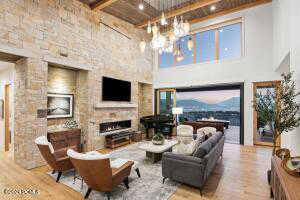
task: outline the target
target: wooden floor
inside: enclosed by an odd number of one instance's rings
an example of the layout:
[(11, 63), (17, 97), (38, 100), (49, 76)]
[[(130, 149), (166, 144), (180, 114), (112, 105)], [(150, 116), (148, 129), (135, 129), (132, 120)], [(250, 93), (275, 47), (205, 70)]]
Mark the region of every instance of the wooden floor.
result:
[[(218, 199), (223, 200), (269, 200), (269, 187), (267, 183), (266, 172), (270, 167), (271, 149), (263, 147), (250, 147), (231, 144), (225, 144), (224, 150), (223, 159), (220, 159), (216, 168), (204, 188), (202, 198), (197, 189), (186, 186), (180, 186), (174, 195), (169, 199), (174, 200), (214, 200)], [(62, 184), (56, 182), (45, 173), (51, 170), (47, 166), (38, 168), (31, 170), (25, 170), (18, 166), (14, 163), (11, 154), (7, 153), (0, 153), (0, 200), (19, 200), (23, 199), (48, 200), (75, 200), (83, 199), (81, 194)], [(8, 195), (4, 195), (4, 188), (17, 189), (35, 189), (40, 192), (36, 195), (20, 195), (14, 196)], [(103, 152), (109, 152), (109, 150), (103, 150)]]

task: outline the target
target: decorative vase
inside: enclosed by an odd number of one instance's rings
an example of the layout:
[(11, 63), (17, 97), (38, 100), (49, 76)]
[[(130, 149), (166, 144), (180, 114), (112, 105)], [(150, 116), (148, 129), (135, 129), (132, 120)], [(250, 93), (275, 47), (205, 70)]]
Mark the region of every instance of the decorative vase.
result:
[(158, 133), (154, 135), (152, 139), (152, 143), (155, 145), (163, 145), (165, 140), (164, 136), (160, 133)]

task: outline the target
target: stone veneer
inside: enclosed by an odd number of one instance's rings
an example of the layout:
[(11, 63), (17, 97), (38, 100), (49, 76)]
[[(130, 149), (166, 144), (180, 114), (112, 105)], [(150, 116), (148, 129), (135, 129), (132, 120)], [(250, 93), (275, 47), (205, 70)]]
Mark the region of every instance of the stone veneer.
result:
[[(136, 29), (131, 25), (103, 12), (94, 12), (87, 6), (75, 0), (2, 0), (0, 4), (0, 45), (25, 50), (35, 57), (33, 58), (23, 58), (16, 63), (15, 114), (15, 161), (25, 168), (32, 168), (43, 164), (39, 151), (33, 142), (36, 137), (47, 134), (47, 118), (37, 118), (37, 109), (47, 109), (47, 90), (48, 63), (49, 59), (61, 61), (60, 63), (69, 63), (64, 61), (70, 61), (78, 66), (84, 66), (84, 70), (78, 70), (76, 83), (78, 107), (78, 120), (83, 130), (85, 143), (85, 150), (91, 150), (103, 147), (103, 138), (96, 135), (100, 122), (125, 120), (129, 119), (133, 120), (133, 128), (138, 129), (139, 108), (107, 109), (95, 109), (95, 105), (101, 102), (101, 84), (102, 76), (107, 76), (132, 82), (132, 102), (138, 104), (139, 98), (139, 82), (152, 84), (152, 52), (148, 49), (144, 54), (140, 53), (138, 45), (141, 38), (146, 36), (143, 30)], [(101, 23), (107, 24), (130, 38), (128, 38)], [(144, 101), (149, 103), (147, 107), (152, 108), (152, 101)], [(148, 109), (149, 115), (153, 112)], [(142, 94), (146, 96), (153, 94)]]

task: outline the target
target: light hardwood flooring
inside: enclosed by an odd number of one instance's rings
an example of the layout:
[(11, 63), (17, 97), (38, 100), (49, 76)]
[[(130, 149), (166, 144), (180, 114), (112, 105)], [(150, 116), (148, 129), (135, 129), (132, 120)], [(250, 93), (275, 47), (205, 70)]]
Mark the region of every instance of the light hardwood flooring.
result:
[[(269, 187), (267, 183), (267, 178), (266, 171), (270, 168), (271, 148), (242, 146), (233, 144), (226, 143), (224, 149), (223, 159), (220, 159), (214, 171), (207, 182), (203, 190), (203, 196), (200, 196), (198, 189), (183, 185), (179, 187), (177, 191), (172, 196), (169, 200), (256, 200), (269, 200)], [(51, 170), (48, 166), (41, 167), (31, 170), (25, 170), (14, 163), (10, 153), (0, 153), (0, 200), (27, 200), (31, 199), (38, 200), (76, 200), (83, 199), (81, 194), (62, 184), (56, 182), (45, 173)], [(27, 188), (39, 190), (39, 194), (35, 195), (18, 195), (14, 196), (8, 195), (4, 195), (4, 188)], [(111, 150), (105, 149), (101, 152), (108, 152)]]

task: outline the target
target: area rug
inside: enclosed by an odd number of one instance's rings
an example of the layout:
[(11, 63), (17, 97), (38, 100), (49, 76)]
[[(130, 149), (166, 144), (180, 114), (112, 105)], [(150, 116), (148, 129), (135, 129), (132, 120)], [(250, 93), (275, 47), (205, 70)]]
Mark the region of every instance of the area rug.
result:
[[(175, 192), (179, 184), (167, 179), (163, 185), (162, 178), (161, 161), (154, 164), (146, 157), (145, 152), (139, 149), (138, 146), (142, 143), (136, 143), (131, 145), (130, 145), (112, 152), (111, 155), (114, 158), (121, 158), (134, 160), (139, 162), (139, 169), (141, 174), (141, 178), (139, 178), (133, 169), (129, 178), (129, 184), (130, 188), (128, 191), (123, 184), (114, 189), (112, 193), (111, 199), (114, 200), (165, 200), (169, 199), (171, 195)], [(84, 182), (81, 190), (81, 180), (76, 179), (74, 184), (74, 172), (68, 172), (63, 174), (60, 180), (60, 183), (64, 184), (78, 192), (81, 192), (83, 196), (87, 190), (87, 186)], [(92, 191), (90, 195), (89, 199), (94, 200), (102, 200), (107, 198), (104, 194), (96, 191)], [(56, 180), (57, 174), (52, 175), (50, 172), (48, 174)]]

